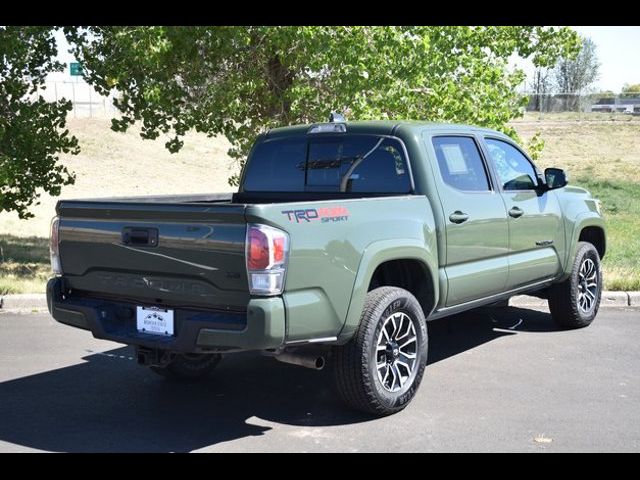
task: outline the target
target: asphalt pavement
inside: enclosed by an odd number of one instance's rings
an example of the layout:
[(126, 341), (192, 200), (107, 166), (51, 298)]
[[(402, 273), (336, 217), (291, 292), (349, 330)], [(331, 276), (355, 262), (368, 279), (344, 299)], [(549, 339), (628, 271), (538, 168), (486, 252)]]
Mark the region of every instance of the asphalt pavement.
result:
[(198, 383), (171, 383), (135, 363), (132, 348), (92, 338), (90, 333), (55, 323), (47, 313), (0, 313), (0, 452), (44, 451), (67, 452), (188, 452), (192, 451), (227, 452), (290, 451), (296, 452), (489, 451), (555, 452), (640, 451), (640, 308), (610, 308), (601, 310), (592, 326), (582, 330), (556, 331), (547, 311), (512, 307), (507, 309), (485, 309), (429, 323), (430, 363), (417, 396), (404, 411), (381, 420), (349, 410), (340, 403), (333, 388), (331, 365), (319, 372), (288, 365), (254, 354), (228, 355), (210, 378)]

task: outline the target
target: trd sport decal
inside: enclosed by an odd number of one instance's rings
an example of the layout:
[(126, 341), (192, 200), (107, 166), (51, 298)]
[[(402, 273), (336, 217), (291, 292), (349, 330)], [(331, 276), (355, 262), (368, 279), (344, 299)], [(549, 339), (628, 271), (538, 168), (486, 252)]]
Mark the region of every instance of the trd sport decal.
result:
[(287, 215), (289, 221), (299, 223), (317, 221), (324, 223), (331, 222), (336, 222), (347, 221), (350, 214), (346, 207), (328, 207), (330, 208), (308, 209), (301, 209), (280, 211), (282, 214)]

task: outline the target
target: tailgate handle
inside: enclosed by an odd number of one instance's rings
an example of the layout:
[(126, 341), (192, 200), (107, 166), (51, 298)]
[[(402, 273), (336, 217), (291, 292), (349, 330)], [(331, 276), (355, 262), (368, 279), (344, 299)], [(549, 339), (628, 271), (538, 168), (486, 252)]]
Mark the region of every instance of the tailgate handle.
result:
[(122, 243), (126, 245), (151, 246), (156, 246), (158, 242), (158, 229), (152, 228), (125, 227), (122, 232)]

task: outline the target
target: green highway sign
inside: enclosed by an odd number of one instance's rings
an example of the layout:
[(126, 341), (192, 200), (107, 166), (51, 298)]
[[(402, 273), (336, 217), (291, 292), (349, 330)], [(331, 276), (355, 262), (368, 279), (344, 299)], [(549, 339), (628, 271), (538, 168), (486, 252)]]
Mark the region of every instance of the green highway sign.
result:
[(78, 62), (71, 62), (70, 65), (70, 75), (73, 76), (82, 76), (83, 73), (81, 64)]

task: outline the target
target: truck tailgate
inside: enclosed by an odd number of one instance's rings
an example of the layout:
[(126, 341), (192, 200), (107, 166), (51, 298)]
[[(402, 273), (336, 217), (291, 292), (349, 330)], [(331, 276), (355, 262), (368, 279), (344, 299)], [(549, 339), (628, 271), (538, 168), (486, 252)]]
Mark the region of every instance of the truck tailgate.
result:
[(57, 207), (59, 218), (59, 244), (62, 267), (68, 287), (77, 292), (130, 299), (145, 304), (234, 309), (244, 309), (249, 301), (249, 295), (245, 262), (245, 206), (231, 203), (154, 203), (111, 201), (60, 201)]

